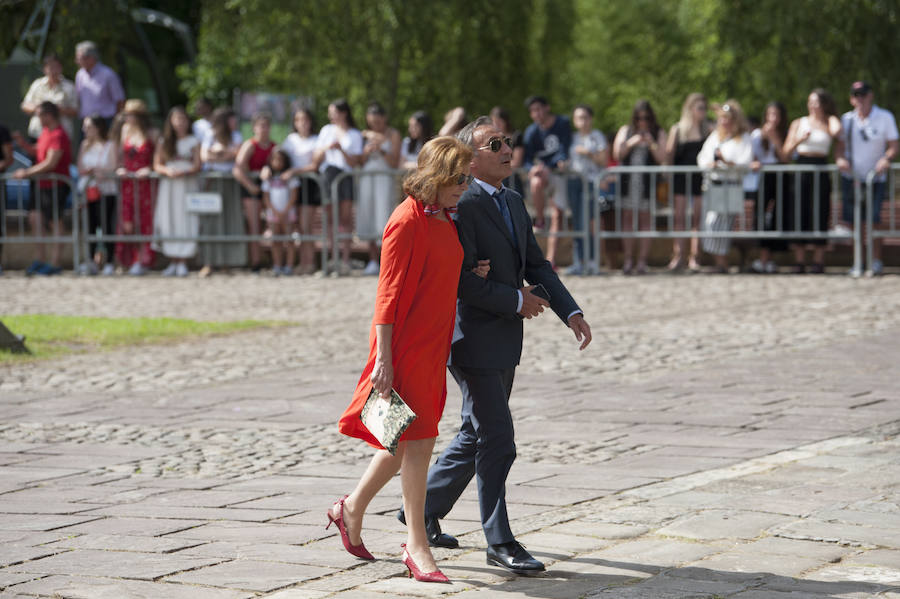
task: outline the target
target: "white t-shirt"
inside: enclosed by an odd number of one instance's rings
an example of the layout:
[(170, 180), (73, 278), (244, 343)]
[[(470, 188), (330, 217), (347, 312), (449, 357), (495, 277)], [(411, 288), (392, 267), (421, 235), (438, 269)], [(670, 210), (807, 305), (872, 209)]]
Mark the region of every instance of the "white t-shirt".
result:
[(599, 152), (607, 149), (607, 141), (603, 133), (595, 129), (586, 135), (576, 131), (572, 134), (572, 142), (569, 154), (571, 161), (571, 170), (584, 175), (591, 179), (595, 178), (601, 172), (601, 168), (588, 156), (584, 156), (579, 154), (575, 151), (577, 147), (584, 147), (593, 152)]
[(192, 123), (192, 133), (194, 137), (202, 142), (205, 138), (207, 134), (211, 129), (212, 125), (210, 121), (204, 118), (200, 118)]
[(354, 128), (344, 132), (337, 125), (329, 124), (323, 127), (318, 135), (317, 148), (326, 150), (324, 159), (319, 171), (324, 172), (328, 166), (334, 166), (346, 171), (352, 169), (339, 149), (328, 149), (334, 141), (339, 141), (340, 145), (347, 154), (354, 155), (362, 154), (363, 148), (363, 139), (360, 131)]
[(262, 191), (269, 193), (269, 202), (274, 209), (279, 212), (283, 212), (288, 207), (290, 200), (290, 190), (295, 189), (299, 187), (299, 182), (295, 176), (286, 181), (282, 180), (280, 176), (274, 175), (269, 179), (263, 181), (261, 187)]
[(314, 153), (318, 145), (318, 137), (314, 134), (306, 138), (301, 137), (298, 133), (294, 132), (289, 134), (282, 144), (282, 148), (288, 153), (291, 158), (291, 168), (302, 168), (308, 165), (312, 162)]
[[(78, 94), (73, 82), (61, 77), (58, 85), (54, 87), (50, 86), (49, 78), (45, 76), (37, 79), (32, 83), (24, 98), (23, 103), (37, 105), (44, 101), (51, 101), (59, 107), (78, 109)], [(35, 113), (29, 121), (28, 135), (36, 139), (40, 136), (42, 129), (39, 117)], [(72, 117), (60, 115), (60, 122), (71, 140), (74, 130)]]
[[(854, 176), (859, 179), (865, 181), (866, 177), (886, 151), (888, 142), (898, 140), (898, 130), (894, 116), (891, 112), (874, 105), (867, 118), (862, 119), (856, 110), (845, 112), (841, 118), (845, 141), (845, 155), (852, 165)], [(879, 181), (885, 181), (885, 174), (875, 178)]]

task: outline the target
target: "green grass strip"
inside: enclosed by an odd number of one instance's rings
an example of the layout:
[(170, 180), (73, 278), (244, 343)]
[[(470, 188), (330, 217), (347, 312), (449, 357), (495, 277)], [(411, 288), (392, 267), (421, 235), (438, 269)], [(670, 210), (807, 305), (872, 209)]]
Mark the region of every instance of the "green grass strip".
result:
[(166, 342), (188, 338), (230, 333), (252, 329), (287, 325), (281, 322), (248, 320), (223, 322), (211, 322), (172, 318), (111, 318), (55, 315), (50, 314), (0, 315), (0, 321), (16, 335), (25, 335), (25, 344), (34, 354), (14, 354), (9, 351), (0, 350), (0, 364), (55, 357), (66, 354), (99, 351), (117, 347)]

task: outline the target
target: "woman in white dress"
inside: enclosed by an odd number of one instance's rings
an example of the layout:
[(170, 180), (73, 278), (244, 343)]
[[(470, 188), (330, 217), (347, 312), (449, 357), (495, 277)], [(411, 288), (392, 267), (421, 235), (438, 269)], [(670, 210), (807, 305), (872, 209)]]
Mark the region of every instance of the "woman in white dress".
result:
[(356, 233), (359, 238), (368, 240), (369, 260), (362, 274), (374, 276), (379, 274), (380, 242), (386, 225), (397, 203), (396, 180), (393, 175), (381, 174), (366, 174), (367, 172), (391, 170), (399, 167), (401, 144), (401, 138), (396, 130), (388, 126), (386, 110), (378, 103), (373, 101), (367, 108), (366, 117), (368, 128), (362, 133), (364, 140), (362, 173), (359, 183), (359, 198), (356, 217)]
[[(285, 182), (299, 177), (298, 199), (299, 211), (299, 231), (302, 236), (307, 237), (311, 236), (314, 211), (321, 208), (323, 196), (319, 181), (313, 178), (302, 177), (305, 175), (314, 175), (317, 169), (314, 158), (318, 141), (313, 115), (310, 109), (304, 107), (296, 110), (293, 119), (294, 131), (288, 135), (281, 147), (291, 157), (290, 169), (281, 176)], [(296, 274), (307, 275), (315, 273), (314, 254), (314, 246), (312, 241), (301, 241), (300, 246), (300, 263)]]
[(199, 232), (199, 217), (187, 210), (187, 195), (199, 190), (199, 181), (196, 175), (201, 169), (199, 141), (191, 134), (191, 123), (183, 107), (173, 107), (167, 116), (162, 139), (157, 146), (154, 158), (154, 171), (161, 176), (154, 217), (154, 236), (164, 239), (154, 243), (155, 248), (172, 260), (163, 272), (163, 276), (188, 276), (187, 260), (195, 255), (197, 250), (197, 241), (185, 239), (167, 241), (165, 237), (195, 238)]
[[(752, 162), (753, 152), (747, 123), (742, 108), (737, 101), (730, 99), (715, 108), (717, 116), (716, 127), (705, 140), (697, 158), (697, 165), (706, 170), (704, 185), (706, 195), (702, 203), (705, 211), (703, 230), (713, 232), (731, 231), (739, 215), (743, 210), (743, 179)], [(715, 257), (715, 272), (722, 274), (728, 273), (727, 257), (731, 242), (729, 238), (705, 237), (701, 244), (704, 250)]]

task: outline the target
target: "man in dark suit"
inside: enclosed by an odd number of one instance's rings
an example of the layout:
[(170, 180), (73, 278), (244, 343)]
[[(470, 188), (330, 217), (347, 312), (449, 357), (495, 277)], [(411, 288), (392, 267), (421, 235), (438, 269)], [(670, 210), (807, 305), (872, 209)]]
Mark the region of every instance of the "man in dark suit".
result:
[[(455, 220), (465, 256), (458, 290), (457, 321), (449, 368), (463, 393), (462, 424), (456, 437), (429, 470), (425, 515), (432, 546), (457, 547), (457, 539), (441, 532), (438, 520), (449, 512), (474, 475), (477, 481), (483, 530), (488, 544), (487, 562), (521, 575), (544, 571), (544, 565), (529, 554), (514, 538), (509, 523), (505, 499), (505, 482), (516, 455), (509, 399), (522, 348), (523, 319), (538, 316), (548, 305), (573, 331), (583, 350), (591, 341), (591, 331), (582, 313), (542, 253), (533, 234), (530, 219), (520, 195), (501, 184), (512, 173), (510, 143), (487, 117), (480, 117), (461, 130), (457, 137), (474, 149), (471, 172), (475, 179), (460, 199)], [(491, 261), (487, 279), (471, 272), (481, 259)], [(549, 293), (549, 302), (531, 292), (540, 283)]]

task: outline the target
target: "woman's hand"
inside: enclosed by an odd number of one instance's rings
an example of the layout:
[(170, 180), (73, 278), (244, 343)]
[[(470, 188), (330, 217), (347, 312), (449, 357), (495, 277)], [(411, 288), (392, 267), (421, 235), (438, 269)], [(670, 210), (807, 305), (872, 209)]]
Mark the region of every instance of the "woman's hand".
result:
[(472, 269), (473, 273), (482, 278), (486, 278), (490, 270), (490, 259), (485, 259), (483, 260), (478, 260), (478, 265)]
[(373, 370), (370, 379), (372, 381), (373, 387), (382, 397), (388, 397), (393, 383), (393, 366), (389, 360), (385, 360), (380, 356), (376, 356)]
[(148, 167), (142, 167), (135, 172), (135, 175), (140, 178), (145, 178), (149, 177), (152, 172), (152, 169)]

